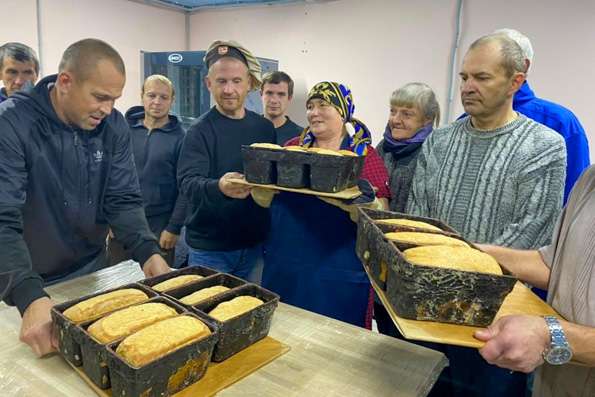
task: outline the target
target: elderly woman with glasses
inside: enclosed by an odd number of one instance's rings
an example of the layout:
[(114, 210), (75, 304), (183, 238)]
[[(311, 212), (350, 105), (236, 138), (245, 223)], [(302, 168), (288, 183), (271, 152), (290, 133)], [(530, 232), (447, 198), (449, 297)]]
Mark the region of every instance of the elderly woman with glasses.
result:
[[(355, 252), (356, 226), (350, 219), (349, 214), (340, 208), (313, 196), (287, 192), (282, 192), (276, 195), (271, 204), (271, 229), (265, 245), (265, 259), (262, 281), (263, 286), (279, 294), (283, 302), (360, 326), (371, 326), (370, 285), (362, 265)], [(353, 116), (355, 107), (350, 89), (342, 84), (331, 82), (321, 82), (313, 87), (309, 93), (306, 104), (308, 126), (301, 135), (287, 142), (286, 146), (314, 147), (333, 150), (349, 150), (360, 156), (365, 156), (365, 163), (361, 178), (366, 180), (375, 188), (377, 199), (386, 201), (390, 194), (388, 188), (388, 175), (381, 159), (371, 145), (371, 138), (368, 128)], [(347, 125), (354, 130), (350, 134)]]

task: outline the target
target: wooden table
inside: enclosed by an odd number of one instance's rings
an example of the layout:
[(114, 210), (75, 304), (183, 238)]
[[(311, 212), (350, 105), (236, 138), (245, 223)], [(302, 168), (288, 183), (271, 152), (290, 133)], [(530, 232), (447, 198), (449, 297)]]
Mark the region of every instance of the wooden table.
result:
[[(219, 396), (367, 396), (426, 396), (447, 363), (445, 356), (441, 353), (344, 323), (281, 303), (275, 313), (270, 335), (292, 347), (291, 351), (220, 393)], [(59, 397), (94, 396), (93, 392), (59, 355), (54, 355), (40, 359), (36, 358), (28, 347), (18, 341), (20, 318), (16, 308), (10, 308), (2, 303), (0, 307), (0, 397)], [(128, 262), (70, 281), (47, 288), (53, 299), (60, 302), (141, 279), (143, 275), (137, 264)]]

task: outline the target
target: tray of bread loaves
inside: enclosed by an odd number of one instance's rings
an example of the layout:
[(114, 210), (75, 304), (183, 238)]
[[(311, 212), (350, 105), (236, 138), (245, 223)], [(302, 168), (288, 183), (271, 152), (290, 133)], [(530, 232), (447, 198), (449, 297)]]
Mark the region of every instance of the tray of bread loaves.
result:
[(504, 273), (497, 261), (463, 238), (450, 227), (438, 220), (399, 213), (360, 208), (356, 251), (379, 297), (405, 338), (474, 347), (483, 344), (473, 338), (473, 331), (491, 324), (498, 315), (517, 313), (538, 314), (542, 315), (555, 313), (552, 309), (515, 278)]
[(360, 195), (357, 185), (357, 181), (363, 169), (365, 158), (347, 150), (340, 150), (336, 151), (322, 148), (306, 148), (299, 146), (292, 146), (282, 147), (276, 144), (264, 143), (256, 143), (249, 146), (242, 146), (245, 182), (260, 187), (340, 198), (351, 199)]
[(53, 325), (59, 340), (59, 351), (99, 396), (171, 396), (186, 393), (195, 396), (212, 395), (288, 351), (288, 347), (267, 336), (279, 298), (276, 294), (231, 275), (217, 272), (205, 267), (198, 266), (186, 268), (56, 305), (52, 310)]

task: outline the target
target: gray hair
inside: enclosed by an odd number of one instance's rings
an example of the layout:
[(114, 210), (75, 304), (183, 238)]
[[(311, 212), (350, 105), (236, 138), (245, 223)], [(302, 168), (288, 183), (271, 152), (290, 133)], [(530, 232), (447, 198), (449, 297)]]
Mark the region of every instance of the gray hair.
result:
[(471, 44), (469, 51), (476, 48), (489, 44), (496, 41), (500, 46), (501, 64), (509, 77), (517, 73), (525, 73), (526, 71), (525, 56), (522, 49), (514, 40), (503, 34), (490, 34), (481, 37)]
[(440, 107), (433, 90), (427, 84), (419, 82), (411, 82), (395, 90), (391, 95), (390, 102), (391, 106), (417, 107), (423, 112), (424, 118), (431, 120), (433, 124), (437, 127), (440, 121)]
[(534, 51), (530, 39), (526, 36), (520, 32), (514, 29), (506, 28), (502, 28), (504, 29), (499, 29), (493, 32), (493, 34), (497, 34), (504, 35), (513, 40), (519, 45), (522, 51), (524, 56), (529, 62), (529, 68), (528, 66), (527, 71), (533, 63)]
[(3, 63), (5, 58), (11, 58), (21, 63), (30, 62), (34, 64), (35, 73), (39, 75), (39, 61), (36, 54), (34, 50), (28, 46), (24, 44), (16, 42), (8, 42), (0, 47), (0, 71), (3, 67)]

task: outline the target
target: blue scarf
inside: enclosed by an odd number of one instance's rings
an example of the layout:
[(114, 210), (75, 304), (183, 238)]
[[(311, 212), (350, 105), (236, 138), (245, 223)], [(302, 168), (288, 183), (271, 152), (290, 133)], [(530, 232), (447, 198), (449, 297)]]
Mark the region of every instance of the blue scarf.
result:
[(405, 146), (412, 144), (422, 144), (425, 140), (433, 130), (433, 124), (429, 123), (425, 125), (416, 132), (415, 135), (410, 138), (403, 140), (397, 140), (392, 137), (391, 130), (388, 122), (383, 135), (384, 142), (383, 146), (385, 150), (391, 152), (399, 149)]

